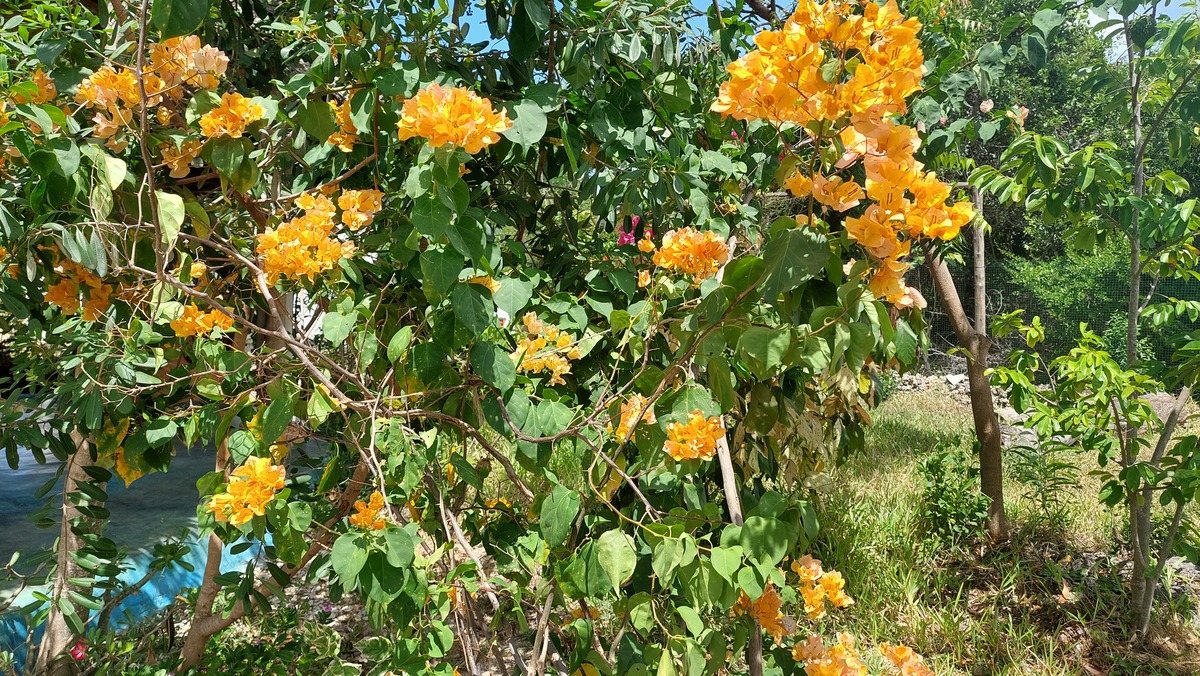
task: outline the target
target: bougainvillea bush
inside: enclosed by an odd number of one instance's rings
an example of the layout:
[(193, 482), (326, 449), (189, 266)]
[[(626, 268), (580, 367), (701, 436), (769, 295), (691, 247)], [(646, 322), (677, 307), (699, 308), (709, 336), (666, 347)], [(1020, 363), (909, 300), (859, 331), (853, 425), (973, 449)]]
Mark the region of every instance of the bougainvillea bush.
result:
[[(807, 553), (820, 528), (803, 482), (861, 443), (872, 371), (913, 362), (922, 302), (902, 281), (912, 246), (954, 239), (973, 211), (919, 161), (920, 137), (903, 119), (924, 73), (917, 23), (889, 4), (804, 1), (778, 29), (761, 31), (713, 6), (709, 35), (684, 34), (696, 20), (687, 4), (518, 3), (463, 16), (464, 7), (392, 1), (374, 8), (315, 2), (238, 13), (196, 2), (157, 0), (74, 15), (74, 27), (25, 32), (4, 105), (0, 221), (9, 271), (0, 284), (18, 377), (3, 417), (6, 443), (34, 449), (62, 467), (65, 523), (44, 602), (26, 610), (47, 627), (38, 664), (61, 668), (88, 618), (125, 589), (115, 578), (125, 564), (105, 536), (104, 485), (167, 470), (182, 446), (213, 453), (214, 469), (197, 483), (197, 520), (209, 537), (207, 565), (177, 661), (182, 670), (199, 663), (208, 639), (248, 614), (270, 613), (274, 594), (298, 580), (327, 579), (335, 595), (356, 595), (379, 634), (360, 647), (381, 672), (463, 674), (495, 663), (526, 673), (714, 673), (720, 669), (820, 674), (867, 673), (867, 666), (926, 674), (921, 658), (902, 646), (858, 646), (836, 623), (856, 592)], [(265, 544), (259, 572), (221, 572), (223, 547), (243, 538)], [(764, 199), (785, 199), (790, 215), (769, 222), (759, 215)], [(482, 26), (502, 43), (468, 41)]]

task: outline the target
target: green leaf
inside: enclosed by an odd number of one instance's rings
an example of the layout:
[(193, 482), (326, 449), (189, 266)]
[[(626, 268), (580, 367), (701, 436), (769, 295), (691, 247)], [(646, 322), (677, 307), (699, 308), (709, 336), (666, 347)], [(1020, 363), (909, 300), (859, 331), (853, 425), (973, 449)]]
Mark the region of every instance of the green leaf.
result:
[(388, 360), (394, 364), (400, 359), (411, 343), (413, 332), (412, 326), (403, 326), (392, 337), (389, 341), (386, 350)]
[(389, 526), (384, 532), (387, 560), (391, 566), (402, 569), (407, 568), (411, 565), (414, 559), (415, 546), (412, 537), (408, 531), (394, 526)]
[(547, 0), (525, 0), (524, 5), (527, 15), (534, 26), (541, 30), (545, 30), (549, 27), (550, 15)]
[(742, 334), (737, 344), (737, 353), (759, 380), (766, 380), (783, 363), (783, 359), (791, 345), (791, 331), (785, 327), (777, 329), (752, 325)]
[[(525, 146), (535, 145), (545, 134), (547, 123), (546, 114), (537, 103), (530, 101), (522, 101), (508, 108), (508, 114), (514, 124), (502, 134), (515, 143)], [(530, 6), (529, 0), (527, 0), (526, 7)]]
[(149, 423), (145, 430), (145, 436), (150, 448), (155, 448), (171, 441), (176, 435), (178, 430), (178, 426), (175, 421), (169, 418), (157, 418)]
[(346, 313), (335, 311), (328, 312), (322, 316), (322, 335), (335, 347), (341, 345), (349, 335), (357, 321), (357, 312), (352, 309)]
[(296, 389), (280, 386), (278, 394), (280, 398), (274, 398), (264, 411), (262, 418), (262, 439), (264, 443), (269, 445), (275, 443), (291, 423), (296, 402)]
[(440, 239), (446, 232), (456, 213), (440, 199), (436, 191), (430, 191), (415, 198), (411, 218), (414, 226), (419, 233), (434, 240)]
[(155, 191), (158, 207), (162, 243), (169, 248), (173, 247), (184, 222), (186, 214), (184, 201), (181, 196), (161, 191)]
[(814, 228), (805, 227), (793, 228), (780, 232), (770, 239), (764, 247), (763, 254), (765, 275), (761, 287), (764, 299), (774, 301), (779, 295), (793, 290), (822, 271), (830, 254), (828, 245), (824, 236)]
[(620, 587), (631, 579), (637, 562), (637, 552), (633, 538), (619, 530), (608, 530), (598, 538), (597, 552), (600, 565), (604, 569), (612, 583), (614, 591), (619, 593)]
[(1045, 66), (1047, 58), (1047, 51), (1044, 38), (1040, 35), (1032, 33), (1026, 33), (1021, 40), (1021, 46), (1024, 53), (1031, 66), (1036, 70)]
[(210, 140), (205, 147), (205, 151), (211, 164), (228, 180), (232, 180), (246, 159), (249, 151), (247, 139), (223, 136)]
[(543, 538), (552, 549), (564, 543), (572, 528), (578, 513), (580, 504), (580, 497), (576, 492), (561, 485), (556, 485), (550, 495), (546, 497), (542, 504), (539, 523)]
[(1060, 12), (1054, 9), (1047, 8), (1036, 12), (1032, 20), (1033, 25), (1040, 30), (1045, 37), (1049, 38), (1052, 31), (1059, 26), (1064, 23), (1066, 16)]
[(470, 353), (470, 359), (473, 370), (487, 383), (503, 393), (507, 392), (514, 385), (516, 377), (516, 369), (512, 359), (508, 353), (495, 344), (481, 340), (475, 344)]
[(361, 536), (356, 533), (347, 533), (340, 536), (335, 542), (332, 548), (330, 561), (334, 570), (342, 584), (347, 590), (356, 588), (358, 582), (357, 577), (367, 562), (367, 553)]
[(779, 563), (788, 553), (791, 547), (792, 537), (787, 524), (777, 519), (759, 516), (746, 517), (740, 533), (740, 544), (750, 559), (760, 564), (774, 565)]
[(288, 511), (288, 521), (292, 529), (299, 533), (304, 533), (308, 528), (312, 521), (312, 507), (309, 503), (301, 502), (292, 502)]
[(424, 292), (431, 302), (436, 302), (444, 298), (454, 284), (463, 268), (463, 259), (461, 255), (455, 252), (430, 248), (420, 255), (420, 265)]
[(696, 610), (688, 606), (677, 606), (676, 611), (683, 620), (685, 625), (692, 636), (698, 638), (705, 630), (705, 625), (699, 614)]
[(911, 364), (915, 361), (917, 345), (918, 345), (917, 336), (907, 322), (901, 318), (896, 321), (895, 333), (892, 340), (896, 350), (896, 358), (903, 364)]
[(155, 27), (159, 29), (161, 39), (165, 39), (189, 34), (195, 32), (207, 17), (209, 8), (209, 0), (154, 0), (151, 12), (151, 18)]
[(733, 584), (735, 574), (742, 565), (743, 549), (739, 544), (727, 547), (721, 546), (713, 548), (711, 555), (711, 562), (714, 569), (719, 574), (727, 581)]
[(456, 284), (451, 295), (451, 304), (458, 323), (470, 330), (477, 336), (490, 326), (493, 313), (491, 301), (484, 295), (488, 292), (476, 284)]
[(514, 278), (498, 278), (497, 280), (500, 284), (499, 290), (494, 294), (493, 299), (497, 307), (505, 311), (511, 318), (516, 319), (520, 311), (524, 309), (532, 297), (533, 285), (525, 280)]
[(315, 100), (317, 101), (303, 101), (298, 108), (294, 117), (302, 130), (315, 140), (319, 142), (325, 142), (338, 128), (332, 108), (327, 101)]

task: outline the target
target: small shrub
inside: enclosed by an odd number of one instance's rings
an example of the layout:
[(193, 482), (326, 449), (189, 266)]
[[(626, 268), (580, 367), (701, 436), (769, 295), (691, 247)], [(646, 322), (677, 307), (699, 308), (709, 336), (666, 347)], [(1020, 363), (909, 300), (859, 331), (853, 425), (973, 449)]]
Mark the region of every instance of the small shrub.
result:
[(930, 456), (925, 458), (918, 464), (922, 488), (922, 498), (919, 518), (921, 528), (926, 535), (945, 545), (960, 545), (974, 538), (981, 531), (987, 515), (988, 500), (979, 490), (979, 471), (958, 438), (939, 445)]

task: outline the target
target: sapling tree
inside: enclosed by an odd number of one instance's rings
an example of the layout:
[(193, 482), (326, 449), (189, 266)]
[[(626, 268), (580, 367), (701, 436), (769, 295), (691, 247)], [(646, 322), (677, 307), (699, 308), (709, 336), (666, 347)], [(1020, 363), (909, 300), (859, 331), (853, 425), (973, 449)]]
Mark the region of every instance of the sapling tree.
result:
[[(1196, 384), (1194, 356), (1184, 348), (1165, 364), (1138, 361), (1139, 328), (1145, 323), (1196, 322), (1195, 299), (1164, 298), (1154, 293), (1160, 279), (1198, 280), (1200, 222), (1187, 181), (1169, 167), (1150, 163), (1151, 156), (1182, 164), (1187, 159), (1200, 117), (1200, 24), (1194, 14), (1170, 21), (1159, 14), (1160, 4), (1104, 3), (1096, 6), (1117, 16), (1096, 26), (1110, 42), (1123, 49), (1123, 77), (1117, 78), (1112, 69), (1097, 69), (1090, 84), (1100, 103), (1118, 111), (1131, 127), (1132, 148), (1107, 139), (1073, 150), (1057, 139), (1029, 132), (1012, 143), (996, 167), (981, 167), (971, 178), (973, 184), (1006, 200), (1019, 201), (1051, 223), (1064, 224), (1075, 245), (1087, 250), (1116, 237), (1128, 244), (1130, 266), (1125, 368), (1120, 367), (1085, 328), (1079, 349), (1048, 364), (1027, 349), (1014, 352), (1011, 367), (997, 371), (997, 380), (1013, 389), (1014, 402), (1037, 411), (1032, 423), (1044, 439), (1062, 433), (1078, 436), (1083, 447), (1098, 452), (1102, 467), (1113, 467), (1102, 497), (1109, 505), (1122, 505), (1129, 515), (1128, 537), (1133, 561), (1131, 605), (1135, 630), (1143, 636), (1149, 629), (1154, 596), (1185, 511), (1194, 498), (1195, 437), (1175, 437), (1178, 422)], [(1030, 349), (1041, 339), (1040, 327), (1012, 314), (1001, 319), (1001, 332), (1025, 331)], [(1169, 389), (1175, 391), (1175, 403), (1162, 421), (1139, 397)], [(1154, 504), (1166, 505), (1170, 513), (1163, 538), (1155, 538)], [(1053, 374), (1052, 389), (1039, 391), (1034, 374), (1044, 369)]]

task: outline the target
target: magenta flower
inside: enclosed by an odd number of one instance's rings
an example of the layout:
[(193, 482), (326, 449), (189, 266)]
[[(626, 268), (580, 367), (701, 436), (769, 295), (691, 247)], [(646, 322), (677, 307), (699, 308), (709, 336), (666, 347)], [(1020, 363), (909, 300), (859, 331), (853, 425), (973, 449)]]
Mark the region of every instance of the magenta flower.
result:
[(82, 641), (78, 641), (71, 649), (69, 653), (75, 661), (82, 661), (86, 655), (86, 644)]

